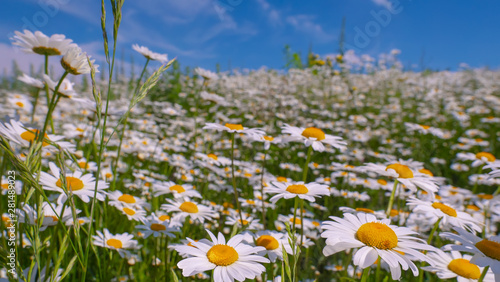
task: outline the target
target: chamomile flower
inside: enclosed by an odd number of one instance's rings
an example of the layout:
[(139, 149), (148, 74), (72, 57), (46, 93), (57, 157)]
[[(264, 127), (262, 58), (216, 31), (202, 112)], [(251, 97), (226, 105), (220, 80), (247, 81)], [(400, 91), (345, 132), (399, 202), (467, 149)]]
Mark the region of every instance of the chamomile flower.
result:
[(198, 67), (194, 69), (194, 72), (198, 75), (202, 77), (206, 80), (214, 80), (218, 79), (218, 75), (215, 73), (209, 70), (203, 69), (199, 67)]
[(267, 255), (270, 261), (274, 263), (277, 259), (282, 260), (283, 258), (282, 249), (283, 251), (283, 242), (285, 239), (285, 234), (274, 231), (264, 231), (260, 231), (254, 234), (255, 245), (266, 248), (257, 254), (263, 256)]
[[(433, 262), (431, 266), (422, 267), (422, 270), (433, 272), (441, 279), (448, 279), (457, 278), (457, 282), (470, 282), (475, 281), (480, 278), (483, 268), (478, 267), (476, 264), (470, 262), (471, 256), (469, 255), (463, 255), (456, 251), (444, 252), (438, 249), (434, 252), (430, 252), (428, 256)], [(488, 281), (493, 282), (494, 280), (493, 273), (489, 270), (483, 281)]]
[(472, 253), (474, 257), (469, 261), (481, 267), (489, 266), (495, 275), (500, 275), (500, 236), (492, 236), (486, 239), (483, 239), (461, 228), (453, 228), (459, 234), (447, 233), (440, 234), (441, 236), (461, 243), (461, 245), (447, 245), (445, 249)]
[(205, 219), (209, 220), (215, 217), (215, 214), (212, 209), (206, 206), (187, 200), (179, 199), (175, 201), (170, 199), (166, 199), (169, 204), (164, 204), (160, 207), (164, 210), (168, 212), (172, 212), (175, 214), (173, 220), (179, 221), (183, 222), (186, 217), (190, 217), (193, 220), (198, 220), (203, 223)]
[(176, 265), (183, 270), (183, 276), (188, 277), (209, 270), (213, 270), (213, 278), (215, 282), (224, 282), (243, 281), (246, 279), (253, 279), (265, 271), (265, 267), (260, 263), (269, 263), (268, 259), (262, 256), (255, 254), (266, 249), (263, 247), (255, 247), (242, 243), (243, 235), (236, 235), (227, 242), (221, 232), (217, 237), (208, 230), (207, 231), (212, 241), (208, 244), (201, 241), (197, 242), (188, 238), (189, 242), (195, 247), (183, 246), (178, 247), (185, 253), (191, 255), (191, 257), (184, 259)]
[(475, 154), (473, 153), (459, 153), (457, 154), (457, 158), (461, 160), (466, 160), (473, 161), (471, 165), (472, 167), (476, 167), (481, 166), (485, 164), (489, 165), (492, 164), (499, 164), (500, 166), (500, 161), (497, 161), (495, 156), (492, 154), (488, 152), (480, 152)]
[(252, 137), (253, 138), (257, 138), (261, 136), (265, 135), (265, 132), (260, 129), (243, 127), (243, 125), (239, 124), (233, 124), (227, 123), (223, 125), (216, 123), (206, 123), (203, 129), (214, 129), (218, 131), (226, 131), (230, 133), (243, 133)]
[[(64, 182), (61, 178), (61, 170), (53, 163), (49, 163), (49, 166), (51, 174), (45, 172), (41, 172), (40, 177), (40, 182), (45, 190), (58, 192), (63, 194), (70, 193), (78, 197), (87, 204), (92, 197), (93, 199), (95, 193), (97, 200), (104, 201), (106, 193), (104, 190), (108, 188), (108, 184), (103, 181), (98, 181), (97, 186), (94, 176), (87, 174), (83, 175), (81, 171), (76, 171), (73, 173), (66, 173)], [(93, 190), (97, 188), (96, 192)]]
[(324, 152), (325, 148), (323, 144), (327, 144), (337, 149), (342, 151), (346, 149), (347, 142), (342, 141), (341, 137), (325, 134), (321, 129), (314, 127), (303, 128), (295, 127), (285, 124), (282, 128), (282, 132), (285, 133), (290, 134), (290, 136), (283, 137), (283, 141), (287, 142), (294, 141), (303, 141), (306, 146), (312, 146), (315, 151)]
[(17, 79), (23, 82), (28, 85), (32, 86), (39, 89), (43, 89), (44, 87), (44, 83), (40, 80), (32, 77), (24, 73), (23, 74), (23, 75), (18, 77)]
[(132, 240), (133, 235), (126, 233), (113, 235), (105, 228), (103, 233), (99, 231), (96, 231), (97, 235), (92, 236), (93, 240), (93, 244), (97, 246), (107, 248), (118, 251), (121, 257), (124, 257), (130, 252), (126, 249), (134, 249), (138, 248), (138, 243), (136, 240)]
[(153, 213), (150, 219), (145, 219), (142, 221), (143, 225), (137, 225), (136, 228), (143, 234), (143, 238), (146, 238), (152, 235), (157, 238), (160, 234), (174, 238), (175, 238), (174, 232), (179, 232), (179, 228), (172, 226), (168, 220), (161, 220)]
[(167, 54), (162, 54), (153, 52), (146, 47), (144, 46), (139, 46), (138, 44), (134, 44), (133, 46), (132, 44), (132, 49), (136, 51), (145, 57), (150, 60), (154, 60), (158, 61), (162, 63), (166, 63), (168, 60)]
[(364, 166), (360, 168), (368, 172), (374, 172), (379, 174), (397, 179), (399, 183), (403, 184), (406, 188), (416, 192), (417, 187), (422, 189), (432, 195), (439, 190), (435, 180), (431, 177), (425, 174), (421, 173), (415, 172), (406, 165), (399, 163), (392, 163), (388, 165), (383, 165), (371, 163), (368, 163)]
[(140, 221), (144, 221), (146, 218), (145, 219), (146, 212), (142, 209), (136, 209), (132, 207), (128, 206), (123, 206), (121, 207), (115, 207), (118, 209), (125, 215), (127, 216), (128, 220)]
[(269, 200), (274, 204), (281, 198), (289, 199), (297, 197), (307, 200), (311, 202), (315, 202), (315, 197), (319, 197), (323, 195), (329, 195), (330, 193), (328, 185), (324, 185), (314, 182), (305, 184), (304, 182), (285, 183), (281, 182), (274, 181), (270, 183), (275, 187), (268, 187), (264, 189), (265, 192), (271, 194), (276, 194)]
[(123, 206), (129, 207), (133, 207), (137, 209), (148, 208), (150, 207), (150, 204), (148, 203), (143, 199), (129, 194), (123, 193), (118, 190), (114, 190), (116, 191), (109, 192), (108, 195), (109, 200), (109, 205), (119, 208)]
[(482, 230), (480, 226), (481, 224), (474, 219), (469, 214), (464, 212), (458, 211), (454, 208), (446, 204), (439, 201), (423, 201), (415, 198), (411, 198), (407, 201), (407, 205), (414, 206), (413, 212), (422, 212), (427, 215), (434, 217), (433, 222), (437, 222), (438, 218), (442, 218), (441, 225), (445, 227), (449, 226), (456, 227), (465, 228), (479, 232)]
[(154, 196), (158, 196), (166, 194), (173, 194), (174, 198), (191, 197), (202, 198), (200, 193), (194, 189), (193, 185), (189, 184), (184, 184), (180, 185), (173, 183), (175, 182), (167, 181), (169, 182), (164, 182), (156, 184), (153, 189)]
[(75, 75), (91, 73), (91, 64), (95, 71), (97, 72), (98, 65), (92, 64), (96, 61), (91, 59), (89, 65), (89, 58), (85, 52), (82, 53), (82, 49), (76, 46), (68, 49), (68, 50), (62, 58), (61, 63), (62, 67), (69, 73)]
[(50, 56), (57, 55), (61, 55), (65, 54), (68, 49), (72, 47), (77, 46), (70, 39), (66, 39), (64, 35), (60, 34), (55, 34), (49, 37), (39, 31), (37, 31), (34, 33), (28, 30), (24, 30), (24, 32), (15, 31), (15, 36), (10, 40), (14, 40), (13, 44), (21, 47), (24, 52)]
[(401, 277), (401, 267), (406, 271), (409, 267), (412, 271), (414, 276), (418, 276), (419, 270), (412, 260), (421, 260), (429, 262), (431, 260), (425, 255), (418, 250), (434, 250), (435, 248), (426, 244), (423, 240), (410, 235), (416, 235), (416, 233), (405, 227), (400, 227), (390, 224), (390, 219), (377, 220), (375, 216), (371, 214), (359, 213), (356, 215), (346, 213), (343, 218), (331, 216), (332, 221), (325, 221), (322, 226), (323, 232), (321, 236), (326, 239), (326, 245), (322, 252), (327, 256), (343, 251), (354, 248), (359, 248), (354, 255), (353, 260), (354, 265), (358, 266), (363, 269), (374, 264), (379, 257), (388, 264), (391, 273), (392, 279), (397, 280)]
[(246, 226), (244, 227), (250, 230), (253, 230), (261, 228), (262, 224), (259, 224), (259, 219), (255, 219), (254, 217), (249, 216), (245, 214), (242, 215), (243, 219), (243, 222), (237, 214), (235, 214), (231, 216), (228, 216), (226, 221), (225, 224), (229, 226), (231, 226), (238, 225), (239, 227)]

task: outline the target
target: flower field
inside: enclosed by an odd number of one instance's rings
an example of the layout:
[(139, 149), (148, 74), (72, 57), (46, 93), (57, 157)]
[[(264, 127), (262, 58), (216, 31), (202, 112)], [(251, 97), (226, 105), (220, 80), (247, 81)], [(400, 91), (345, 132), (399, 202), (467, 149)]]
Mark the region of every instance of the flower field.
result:
[[(132, 49), (144, 55), (139, 75), (117, 75), (114, 44), (120, 25), (120, 1), (113, 1), (115, 18), (104, 39), (107, 62), (100, 66), (65, 35), (46, 35), (41, 32), (18, 31), (11, 41), (28, 55), (45, 57), (45, 67), (40, 73), (24, 74), (2, 83), (0, 117), (1, 192), (0, 281), (393, 281), (437, 281), (448, 279), (463, 281), (500, 281), (500, 158), (500, 72), (486, 69), (465, 69), (458, 71), (405, 72), (394, 51), (376, 58), (361, 57), (361, 64), (351, 64), (343, 53), (333, 58), (308, 57), (307, 66), (280, 70), (261, 69), (250, 71), (215, 72), (199, 68), (183, 71), (176, 60), (135, 44)], [(49, 63), (58, 68), (49, 71)]]

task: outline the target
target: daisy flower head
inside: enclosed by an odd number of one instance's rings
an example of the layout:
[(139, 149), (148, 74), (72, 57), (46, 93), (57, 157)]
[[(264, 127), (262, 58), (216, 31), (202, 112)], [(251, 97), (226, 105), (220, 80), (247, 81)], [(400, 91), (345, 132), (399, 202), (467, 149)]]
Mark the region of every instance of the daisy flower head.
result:
[[(438, 249), (434, 252), (430, 252), (428, 255), (433, 262), (432, 266), (422, 267), (422, 270), (433, 272), (441, 279), (449, 279), (456, 278), (458, 282), (470, 282), (475, 281), (480, 278), (483, 268), (478, 266), (475, 264), (470, 262), (471, 256), (469, 255), (463, 255), (459, 252), (455, 251), (447, 252)], [(494, 281), (493, 273), (489, 270), (483, 281)]]
[(60, 55), (65, 54), (68, 49), (72, 47), (77, 46), (70, 39), (66, 39), (64, 35), (60, 34), (55, 34), (49, 37), (41, 32), (36, 30), (35, 34), (28, 30), (24, 30), (24, 32), (15, 31), (15, 36), (10, 39), (14, 41), (12, 44), (21, 47), (23, 52), (49, 56)]
[(228, 216), (226, 221), (225, 224), (229, 226), (239, 225), (237, 226), (240, 227), (245, 226), (245, 228), (249, 230), (253, 230), (261, 228), (262, 224), (259, 224), (259, 219), (255, 219), (254, 217), (249, 216), (245, 214), (242, 214), (243, 219), (239, 219), (241, 218), (236, 214), (235, 214), (231, 216)]
[(209, 70), (203, 69), (199, 67), (198, 67), (194, 69), (194, 72), (198, 75), (202, 77), (206, 80), (214, 80), (218, 79), (218, 75), (215, 73)]
[(148, 208), (150, 207), (150, 204), (146, 202), (147, 201), (143, 199), (129, 194), (123, 193), (118, 190), (114, 190), (116, 191), (110, 192), (108, 193), (109, 203), (109, 205), (119, 208), (123, 206), (128, 207), (132, 207), (137, 209)]
[(292, 126), (285, 124), (282, 128), (282, 132), (285, 133), (290, 134), (290, 136), (283, 137), (283, 142), (298, 141), (303, 141), (306, 146), (312, 146), (315, 151), (323, 152), (325, 148), (323, 144), (327, 144), (337, 149), (342, 151), (346, 149), (347, 142), (342, 141), (341, 137), (326, 134), (320, 129), (315, 127), (301, 128)]
[(473, 153), (459, 153), (457, 154), (457, 158), (461, 160), (466, 160), (473, 161), (471, 165), (472, 167), (476, 167), (481, 166), (486, 164), (487, 165), (496, 164), (500, 165), (500, 163), (492, 153), (486, 152), (483, 151), (475, 154)]
[[(65, 195), (63, 198), (69, 193), (79, 197), (83, 202), (88, 203), (94, 196), (94, 192), (98, 201), (104, 201), (106, 193), (104, 190), (108, 188), (108, 184), (103, 181), (98, 181), (96, 186), (96, 179), (90, 174), (83, 175), (81, 171), (76, 171), (73, 173), (66, 173), (65, 179), (62, 179), (61, 170), (53, 163), (49, 163), (49, 166), (51, 174), (45, 172), (41, 172), (40, 177), (40, 182), (45, 190), (58, 192)], [(97, 192), (93, 191), (97, 186)]]
[(190, 255), (191, 257), (181, 260), (177, 265), (182, 271), (183, 276), (188, 277), (209, 270), (213, 270), (213, 278), (215, 282), (224, 282), (243, 281), (246, 279), (253, 279), (265, 271), (265, 267), (260, 263), (269, 263), (268, 259), (257, 254), (257, 253), (266, 249), (263, 247), (255, 247), (242, 243), (243, 235), (236, 235), (226, 242), (223, 234), (219, 232), (217, 237), (207, 229), (212, 242), (206, 243), (199, 241), (197, 242), (187, 238), (194, 247), (182, 246), (182, 252)]
[(243, 133), (250, 136), (255, 139), (260, 137), (266, 134), (263, 130), (255, 128), (250, 128), (244, 127), (240, 124), (236, 124), (226, 123), (223, 125), (216, 123), (206, 123), (203, 129), (213, 129), (219, 131), (226, 131), (230, 133)]
[(215, 217), (216, 215), (213, 210), (209, 207), (193, 202), (188, 199), (179, 199), (175, 200), (167, 199), (168, 204), (163, 204), (160, 208), (168, 212), (172, 212), (175, 214), (172, 220), (184, 222), (185, 218), (189, 216), (193, 220), (199, 220), (202, 224), (205, 220), (205, 219), (209, 220)]
[(463, 212), (457, 210), (451, 206), (446, 204), (439, 201), (425, 201), (414, 198), (410, 198), (407, 202), (407, 206), (414, 206), (413, 212), (421, 212), (433, 218), (433, 221), (436, 222), (440, 218), (442, 218), (441, 225), (445, 227), (449, 227), (450, 226), (455, 227), (466, 228), (469, 230), (473, 230), (477, 232), (481, 232), (481, 223), (477, 222), (470, 214)]
[[(69, 80), (70, 79), (64, 78), (61, 84), (58, 89), (57, 93), (63, 97), (70, 98), (74, 98), (79, 97), (79, 96), (73, 87), (74, 83)], [(49, 76), (44, 74), (43, 78), (45, 82), (48, 86), (50, 90), (54, 91), (58, 84), (58, 81), (53, 81)]]
[(137, 209), (133, 207), (127, 206), (117, 206), (116, 208), (120, 210), (122, 213), (123, 214), (127, 216), (128, 220), (141, 221), (145, 220), (146, 213), (145, 210), (141, 209)]
[(391, 273), (392, 279), (397, 280), (401, 277), (401, 266), (405, 271), (410, 267), (415, 277), (420, 272), (412, 260), (420, 260), (429, 262), (430, 259), (418, 250), (434, 250), (435, 248), (426, 244), (423, 240), (410, 235), (417, 234), (408, 228), (391, 225), (389, 219), (378, 220), (375, 216), (371, 214), (359, 213), (355, 215), (346, 213), (343, 218), (333, 217), (329, 217), (334, 221), (325, 221), (322, 226), (323, 232), (320, 237), (326, 238), (326, 245), (322, 252), (327, 256), (343, 251), (354, 248), (359, 248), (355, 253), (353, 259), (353, 264), (363, 269), (373, 265), (379, 257), (388, 264)]
[(495, 275), (500, 275), (500, 236), (492, 236), (486, 239), (483, 239), (461, 228), (457, 227), (453, 229), (459, 234), (447, 233), (440, 234), (441, 236), (452, 240), (458, 241), (462, 245), (447, 245), (445, 249), (450, 250), (472, 253), (474, 257), (469, 261), (481, 267), (489, 266)]
[(408, 166), (400, 163), (392, 163), (388, 165), (384, 165), (371, 163), (366, 163), (365, 166), (359, 167), (367, 172), (374, 172), (384, 176), (391, 177), (396, 179), (408, 189), (415, 192), (417, 189), (417, 187), (422, 189), (428, 193), (433, 197), (434, 193), (438, 191), (438, 187), (435, 179), (426, 174), (415, 172)]
[(264, 149), (267, 150), (269, 149), (271, 144), (278, 144), (282, 143), (282, 141), (281, 137), (275, 137), (264, 135), (260, 135), (253, 139), (256, 141), (265, 143), (264, 144)]
[(162, 63), (166, 63), (168, 60), (167, 54), (162, 54), (153, 52), (146, 47), (144, 46), (139, 46), (138, 44), (134, 44), (133, 46), (132, 44), (132, 49), (136, 51), (148, 59), (158, 61)]
[(179, 232), (179, 228), (172, 225), (169, 220), (161, 220), (153, 213), (150, 218), (142, 220), (143, 225), (137, 225), (136, 228), (143, 234), (143, 238), (146, 238), (152, 235), (156, 238), (162, 234), (174, 238), (175, 236), (172, 232)]
[(166, 182), (160, 183), (154, 186), (153, 190), (154, 196), (158, 196), (166, 194), (173, 194), (174, 198), (192, 197), (201, 198), (202, 198), (201, 194), (197, 191), (194, 189), (193, 185), (189, 184), (181, 184), (183, 185), (176, 184), (173, 182), (170, 181)]
[(282, 249), (283, 251), (283, 241), (285, 238), (285, 234), (274, 231), (264, 230), (266, 231), (259, 231), (253, 236), (255, 241), (256, 246), (264, 247), (266, 249), (259, 252), (257, 254), (263, 256), (267, 255), (270, 261), (274, 263), (277, 259), (282, 260), (283, 258)]
[(90, 56), (88, 56), (84, 51), (83, 54), (80, 47), (75, 46), (70, 48), (61, 59), (61, 64), (65, 71), (71, 74), (75, 75), (86, 74), (91, 72), (91, 65), (97, 73), (98, 65), (94, 64), (95, 60), (89, 60)]
[(270, 183), (274, 186), (264, 188), (264, 192), (271, 194), (276, 194), (269, 200), (274, 204), (281, 198), (289, 199), (297, 197), (307, 200), (311, 202), (315, 202), (315, 197), (319, 197), (323, 195), (329, 196), (330, 192), (327, 185), (325, 185), (313, 182), (305, 184), (304, 182), (288, 182), (286, 183), (282, 182), (274, 181)]
[(118, 251), (118, 252), (122, 258), (129, 254), (129, 251), (126, 249), (135, 249), (139, 247), (137, 241), (132, 239), (133, 235), (127, 233), (119, 234), (114, 235), (110, 233), (108, 229), (105, 228), (103, 233), (99, 231), (96, 231), (97, 235), (92, 236), (93, 240), (93, 244), (97, 246), (107, 248)]
[(44, 87), (44, 83), (40, 80), (32, 77), (24, 73), (23, 74), (23, 75), (18, 77), (17, 79), (25, 83), (26, 84), (36, 88), (43, 89)]

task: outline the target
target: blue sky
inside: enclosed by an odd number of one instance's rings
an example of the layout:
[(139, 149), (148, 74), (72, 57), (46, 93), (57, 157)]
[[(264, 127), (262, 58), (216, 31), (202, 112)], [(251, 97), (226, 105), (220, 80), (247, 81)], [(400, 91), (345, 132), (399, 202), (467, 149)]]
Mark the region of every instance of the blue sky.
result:
[[(346, 18), (346, 45), (355, 49), (356, 54), (368, 54), (372, 56), (397, 48), (401, 50), (400, 60), (407, 66), (423, 64), (434, 69), (457, 69), (462, 61), (473, 67), (485, 67), (498, 68), (500, 64), (500, 16), (500, 1), (492, 0), (471, 1), (365, 0), (319, 0), (313, 1), (255, 0), (126, 0), (124, 4), (122, 26), (119, 33), (118, 48), (118, 59), (123, 55), (128, 63), (132, 55), (139, 66), (145, 61), (130, 46), (135, 43), (146, 46), (155, 52), (168, 54), (169, 58), (177, 57), (182, 66), (199, 66), (213, 70), (218, 62), (224, 71), (230, 67), (255, 69), (264, 66), (271, 68), (282, 68), (284, 64), (283, 51), (285, 44), (291, 45), (292, 50), (307, 54), (309, 49), (321, 55), (338, 53), (342, 17)], [(2, 0), (0, 12), (0, 71), (10, 67), (14, 57), (25, 71), (31, 62), (40, 63), (40, 58), (34, 55), (25, 55), (12, 48), (9, 39), (13, 31), (26, 27), (40, 30), (47, 35), (61, 33), (72, 39), (99, 61), (103, 60), (102, 34), (100, 27), (100, 0)], [(112, 16), (108, 6), (108, 17)]]

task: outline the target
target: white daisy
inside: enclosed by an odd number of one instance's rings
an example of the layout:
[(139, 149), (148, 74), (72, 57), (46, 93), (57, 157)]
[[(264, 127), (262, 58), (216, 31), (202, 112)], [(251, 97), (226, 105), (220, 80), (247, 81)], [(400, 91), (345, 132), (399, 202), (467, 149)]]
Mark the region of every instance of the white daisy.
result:
[(328, 144), (342, 151), (346, 149), (347, 142), (342, 141), (341, 137), (325, 134), (321, 129), (314, 127), (303, 128), (295, 127), (285, 124), (282, 128), (282, 132), (285, 133), (290, 134), (290, 136), (283, 137), (283, 142), (298, 141), (303, 141), (306, 146), (312, 146), (315, 151), (324, 152), (325, 148), (323, 144)]
[(492, 236), (487, 239), (483, 239), (461, 228), (453, 228), (459, 234), (447, 233), (440, 234), (441, 236), (449, 239), (458, 241), (462, 245), (447, 245), (445, 249), (473, 253), (474, 255), (470, 261), (470, 262), (482, 267), (490, 266), (490, 268), (496, 276), (500, 275), (500, 236)]
[[(433, 262), (433, 266), (422, 267), (422, 270), (433, 272), (441, 279), (449, 279), (456, 278), (458, 282), (472, 282), (477, 280), (481, 275), (483, 268), (478, 267), (477, 265), (470, 262), (471, 256), (469, 255), (463, 255), (456, 251), (449, 252), (444, 252), (438, 249), (434, 252), (430, 252), (428, 255)], [(494, 280), (493, 273), (489, 270), (483, 281), (493, 282)]]
[(270, 260), (273, 264), (277, 259), (282, 260), (284, 255), (282, 254), (284, 242), (286, 238), (285, 234), (274, 231), (264, 231), (260, 231), (253, 235), (255, 242), (251, 242), (258, 246), (263, 247), (266, 249), (257, 253), (262, 256), (267, 255)]
[(24, 52), (50, 56), (56, 55), (60, 55), (65, 54), (67, 50), (71, 47), (76, 46), (70, 39), (66, 39), (64, 35), (60, 34), (55, 34), (50, 37), (47, 36), (41, 32), (36, 30), (35, 34), (28, 30), (24, 30), (24, 34), (18, 31), (15, 31), (15, 36), (11, 40), (15, 41), (11, 44), (15, 45), (20, 46)]
[(397, 280), (401, 277), (401, 271), (400, 264), (404, 271), (410, 268), (416, 277), (419, 272), (417, 266), (413, 263), (412, 258), (429, 262), (429, 258), (418, 250), (434, 250), (435, 248), (427, 244), (421, 239), (411, 236), (417, 234), (408, 228), (390, 225), (390, 219), (377, 220), (375, 216), (371, 214), (359, 213), (356, 215), (345, 213), (344, 218), (330, 217), (333, 221), (325, 221), (322, 226), (323, 232), (321, 236), (326, 239), (326, 245), (322, 252), (327, 256), (353, 248), (361, 248), (354, 253), (353, 264), (363, 269), (369, 267), (374, 264), (379, 257), (389, 265), (392, 277), (392, 279)]
[(44, 88), (44, 83), (40, 80), (32, 77), (24, 73), (23, 74), (23, 75), (18, 77), (17, 79), (29, 85), (37, 88), (42, 89)]
[(173, 194), (174, 198), (191, 197), (202, 198), (200, 193), (194, 189), (193, 185), (189, 184), (185, 184), (179, 185), (171, 181), (167, 181), (169, 182), (164, 182), (156, 184), (153, 189), (154, 196), (158, 196), (166, 194)]
[(89, 60), (90, 56), (88, 56), (84, 51), (83, 54), (81, 48), (76, 46), (68, 49), (68, 50), (65, 54), (61, 59), (61, 64), (64, 69), (69, 73), (75, 75), (91, 73), (91, 64), (95, 71), (97, 72), (98, 65), (94, 64), (95, 60), (91, 60), (89, 65)]
[(93, 244), (97, 246), (107, 248), (118, 251), (121, 257), (125, 257), (130, 252), (125, 249), (135, 249), (139, 248), (137, 240), (132, 240), (133, 235), (126, 233), (113, 235), (105, 228), (103, 233), (99, 231), (96, 231), (97, 235), (92, 236), (93, 240)]
[(456, 157), (460, 160), (466, 160), (473, 161), (471, 165), (473, 167), (477, 167), (485, 164), (489, 165), (490, 164), (499, 164), (500, 166), (500, 162), (496, 160), (496, 157), (492, 154), (488, 152), (480, 152), (475, 154), (473, 153), (458, 153)]
[(268, 259), (262, 256), (255, 254), (266, 249), (263, 247), (255, 247), (242, 243), (243, 235), (237, 235), (231, 238), (227, 243), (222, 233), (218, 233), (218, 238), (207, 229), (212, 241), (208, 244), (199, 241), (197, 242), (188, 238), (188, 239), (195, 248), (187, 246), (178, 246), (183, 252), (192, 256), (179, 262), (177, 266), (183, 270), (183, 276), (188, 277), (209, 270), (213, 270), (213, 278), (215, 282), (224, 282), (243, 281), (246, 279), (253, 279), (265, 271), (265, 267), (261, 263), (269, 263)]
[(315, 197), (319, 197), (323, 195), (329, 196), (330, 192), (327, 185), (323, 185), (315, 182), (305, 184), (304, 182), (286, 183), (274, 181), (270, 183), (275, 187), (268, 187), (264, 189), (264, 192), (272, 194), (276, 194), (270, 200), (274, 205), (277, 201), (282, 198), (289, 199), (297, 197), (307, 200), (311, 202), (315, 202)]
[(168, 212), (172, 212), (175, 214), (173, 220), (179, 221), (183, 222), (185, 218), (189, 216), (193, 220), (198, 220), (203, 223), (205, 219), (209, 220), (215, 217), (215, 214), (212, 209), (206, 206), (195, 203), (188, 200), (183, 201), (182, 199), (176, 201), (169, 199), (166, 200), (171, 204), (164, 204), (160, 207)]
[(441, 225), (444, 227), (448, 227), (450, 226), (455, 227), (466, 228), (470, 230), (474, 230), (477, 232), (481, 232), (482, 230), (480, 226), (478, 226), (482, 224), (478, 222), (469, 214), (464, 212), (458, 211), (454, 208), (450, 206), (439, 201), (434, 201), (432, 202), (419, 200), (415, 198), (411, 198), (407, 201), (407, 205), (414, 206), (413, 212), (421, 212), (429, 216), (431, 216), (435, 219), (431, 219), (434, 223), (440, 218), (442, 218)]
[(239, 124), (233, 124), (227, 123), (223, 125), (216, 123), (206, 123), (203, 129), (214, 129), (218, 131), (226, 131), (232, 133), (243, 133), (252, 137), (253, 138), (257, 138), (261, 136), (265, 135), (265, 132), (263, 130), (255, 128), (251, 128), (243, 127), (243, 125)]
[(133, 46), (132, 44), (132, 49), (143, 55), (145, 57), (150, 60), (154, 60), (158, 61), (162, 63), (166, 63), (168, 60), (167, 54), (162, 54), (153, 52), (146, 47), (144, 46), (139, 46), (138, 44), (134, 44)]
[[(41, 172), (40, 177), (40, 182), (45, 190), (54, 191), (65, 194), (70, 193), (78, 197), (87, 204), (92, 197), (93, 199), (95, 193), (97, 200), (104, 201), (106, 194), (104, 190), (108, 188), (108, 184), (103, 181), (98, 181), (96, 194), (94, 190), (96, 186), (95, 178), (90, 174), (82, 175), (82, 172), (78, 171), (71, 173), (67, 172), (65, 181), (63, 182), (61, 178), (61, 173), (59, 168), (53, 163), (49, 163), (51, 174)], [(64, 187), (64, 182), (66, 183), (66, 187)]]
[(170, 237), (175, 238), (175, 235), (171, 232), (179, 232), (179, 228), (172, 226), (168, 220), (160, 220), (154, 213), (151, 215), (151, 219), (146, 219), (142, 221), (144, 225), (137, 225), (136, 228), (143, 234), (143, 238), (146, 238), (153, 234), (154, 237), (158, 237), (161, 234), (163, 234)]
[(132, 195), (123, 193), (119, 190), (115, 190), (115, 191), (110, 192), (107, 194), (110, 201), (109, 200), (109, 205), (119, 208), (123, 206), (132, 207), (137, 208), (135, 209), (149, 208), (150, 204), (146, 202), (147, 201), (143, 199)]
[(202, 77), (207, 80), (214, 80), (218, 79), (218, 75), (215, 73), (211, 71), (198, 67), (194, 69), (194, 72), (198, 75)]

